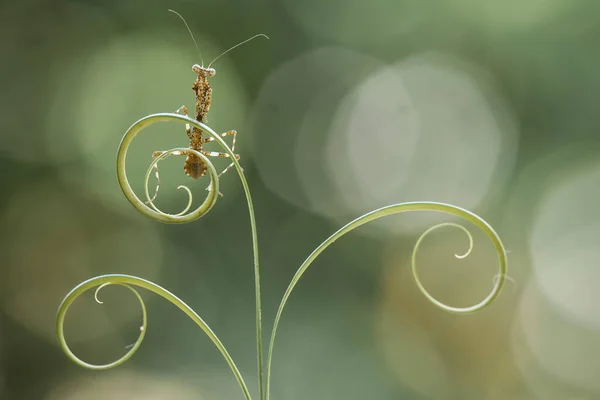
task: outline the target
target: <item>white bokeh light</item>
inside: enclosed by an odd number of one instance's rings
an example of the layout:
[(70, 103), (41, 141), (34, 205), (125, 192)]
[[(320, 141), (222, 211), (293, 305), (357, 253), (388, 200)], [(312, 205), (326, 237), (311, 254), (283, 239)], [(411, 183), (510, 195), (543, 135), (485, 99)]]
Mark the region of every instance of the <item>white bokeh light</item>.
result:
[[(357, 79), (362, 79), (381, 64), (377, 59), (340, 47), (325, 47), (303, 54), (278, 67), (264, 83), (254, 106), (251, 123), (253, 130), (252, 150), (258, 172), (266, 187), (275, 194), (298, 207), (320, 213), (324, 209), (332, 213), (338, 212), (339, 199), (332, 198), (335, 194), (330, 190), (332, 182), (325, 172), (326, 158), (324, 147), (332, 117), (340, 101), (356, 84)], [(311, 190), (324, 193), (313, 201), (307, 196), (304, 181), (309, 183)]]
[(531, 255), (535, 279), (550, 303), (554, 304), (559, 310), (591, 329), (600, 330), (600, 314), (597, 309), (597, 305), (600, 300), (600, 269), (597, 264), (600, 257), (600, 211), (598, 207), (600, 200), (600, 164), (593, 164), (567, 174), (564, 179), (552, 186), (536, 212), (536, 217), (531, 234)]
[[(262, 88), (253, 113), (253, 150), (259, 173), (270, 190), (297, 206), (342, 221), (381, 206), (407, 201), (441, 201), (472, 209), (485, 206), (501, 188), (512, 170), (516, 152), (517, 127), (509, 109), (494, 89), (493, 80), (481, 69), (446, 55), (431, 53), (422, 54), (388, 67), (376, 59), (340, 48), (321, 48), (298, 57), (283, 65), (271, 75)], [(440, 215), (420, 218), (418, 222), (393, 223), (390, 219), (377, 221), (361, 232), (380, 234), (421, 231), (433, 222), (441, 222)], [(287, 102), (279, 101), (283, 95)]]
[[(336, 188), (348, 211), (355, 214), (392, 203), (429, 200), (456, 204), (469, 209), (479, 208), (490, 195), (492, 185), (497, 189), (511, 170), (516, 150), (516, 127), (506, 107), (493, 91), (484, 72), (473, 66), (444, 55), (431, 53), (413, 57), (390, 68), (381, 70), (361, 82), (339, 110), (331, 130), (327, 151), (329, 166)], [(415, 232), (426, 228), (433, 220), (425, 218), (418, 223), (392, 224), (390, 220), (376, 221), (380, 227), (397, 232)]]

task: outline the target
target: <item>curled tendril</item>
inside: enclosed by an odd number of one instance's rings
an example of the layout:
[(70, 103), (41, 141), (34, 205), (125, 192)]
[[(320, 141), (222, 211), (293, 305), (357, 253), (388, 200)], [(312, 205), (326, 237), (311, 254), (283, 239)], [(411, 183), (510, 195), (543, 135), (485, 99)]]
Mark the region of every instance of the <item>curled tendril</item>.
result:
[(112, 368), (122, 364), (130, 358), (137, 351), (143, 340), (145, 335), (147, 323), (147, 314), (145, 305), (140, 295), (134, 288), (127, 284), (123, 283), (104, 281), (98, 287), (94, 293), (94, 297), (97, 303), (102, 304), (104, 303), (98, 299), (98, 292), (103, 288), (110, 285), (115, 284), (123, 286), (132, 291), (141, 305), (142, 313), (142, 330), (133, 346), (127, 353), (117, 360), (110, 363), (98, 365), (91, 364), (84, 361), (79, 358), (71, 351), (66, 342), (63, 329), (66, 312), (71, 303), (81, 294), (90, 288), (86, 286), (87, 287), (81, 291), (76, 290), (89, 281), (87, 281), (72, 290), (65, 298), (60, 306), (57, 321), (57, 333), (60, 345), (62, 349), (73, 362), (82, 367), (94, 370), (104, 370)]
[[(158, 162), (170, 156), (181, 152), (182, 149), (172, 149), (162, 153), (162, 154), (155, 158), (149, 166), (145, 175), (144, 184), (146, 199), (146, 203), (149, 204), (152, 209), (158, 213), (164, 215), (166, 214), (157, 208), (149, 194), (148, 187), (150, 176), (155, 166), (157, 166)], [(200, 154), (201, 158), (205, 163), (209, 169), (210, 172), (214, 172), (214, 174), (210, 174), (211, 180), (211, 185), (209, 189), (218, 191), (218, 179), (212, 178), (217, 174), (214, 166), (204, 154), (197, 152), (195, 154)], [(193, 196), (191, 191), (186, 185), (181, 185), (177, 187), (178, 190), (182, 189), (186, 191), (188, 195), (188, 204), (182, 211), (173, 215), (178, 216), (182, 216), (186, 214), (191, 207), (193, 200)]]
[[(206, 131), (210, 134), (215, 132), (202, 123), (201, 127), (198, 122), (182, 115), (166, 113), (164, 114), (156, 114), (145, 117), (133, 124), (125, 134), (121, 141), (117, 155), (117, 177), (121, 188), (125, 196), (134, 207), (143, 214), (158, 221), (168, 223), (187, 223), (202, 217), (213, 207), (218, 198), (218, 179), (217, 172), (213, 164), (204, 154), (189, 148), (176, 148), (165, 151), (153, 160), (147, 170), (144, 182), (145, 193), (149, 206), (143, 203), (133, 191), (127, 178), (126, 169), (126, 157), (129, 145), (138, 133), (147, 126), (157, 122), (174, 120), (193, 121), (197, 127)], [(168, 214), (158, 209), (151, 200), (148, 191), (148, 183), (151, 171), (162, 160), (171, 155), (182, 152), (190, 153), (200, 158), (206, 163), (210, 179), (210, 189), (206, 198), (200, 206), (190, 213), (186, 214), (191, 206), (192, 196), (191, 191), (185, 186), (178, 186), (188, 192), (188, 205), (183, 211), (177, 214)], [(231, 158), (235, 160), (233, 154), (227, 145), (218, 135), (214, 134), (219, 140), (215, 140), (231, 153)]]
[[(468, 238), (469, 244), (467, 251), (463, 255), (455, 254), (456, 259), (463, 259), (469, 256), (473, 248), (473, 238), (470, 232), (462, 225), (454, 223), (442, 223), (429, 228), (421, 234), (414, 246), (411, 260), (413, 276), (418, 287), (421, 292), (426, 298), (437, 306), (448, 311), (456, 311), (456, 309), (450, 309), (450, 307), (440, 302), (429, 293), (422, 284), (417, 271), (417, 266), (416, 259), (417, 253), (425, 237), (429, 235), (433, 231), (446, 226), (457, 228), (464, 232)], [(501, 277), (505, 278), (502, 273), (495, 275), (499, 278), (494, 278), (494, 284), (495, 286)]]
[[(167, 290), (156, 284), (138, 277), (118, 274), (110, 274), (92, 278), (77, 285), (63, 300), (59, 308), (56, 326), (60, 347), (73, 362), (82, 367), (94, 370), (106, 370), (121, 365), (133, 356), (143, 341), (147, 329), (147, 315), (145, 305), (140, 295), (132, 286), (136, 286), (149, 290), (165, 299), (180, 309), (200, 327), (212, 341), (219, 350), (231, 368), (247, 399), (251, 399), (248, 389), (236, 365), (222, 343), (200, 316), (196, 313), (184, 302)], [(98, 291), (109, 285), (118, 285), (126, 287), (133, 292), (141, 305), (143, 318), (139, 336), (131, 349), (123, 356), (114, 362), (98, 365), (87, 363), (76, 356), (67, 345), (64, 333), (64, 322), (68, 309), (79, 296), (91, 289), (97, 287), (94, 293), (94, 297), (97, 302), (103, 304), (98, 298)]]
[(267, 400), (269, 399), (270, 388), (271, 368), (275, 337), (283, 310), (293, 290), (310, 265), (324, 250), (341, 237), (362, 225), (374, 220), (391, 215), (411, 211), (436, 211), (459, 217), (466, 220), (481, 229), (492, 242), (499, 258), (499, 274), (492, 290), (488, 296), (476, 305), (462, 308), (455, 307), (442, 303), (429, 294), (422, 285), (416, 272), (416, 253), (424, 237), (433, 230), (448, 225), (457, 227), (465, 232), (469, 239), (469, 247), (466, 253), (462, 255), (454, 255), (458, 258), (463, 258), (469, 255), (473, 246), (472, 236), (467, 229), (460, 225), (451, 223), (440, 224), (426, 230), (418, 239), (413, 252), (412, 258), (413, 274), (419, 289), (428, 300), (438, 307), (446, 311), (454, 313), (468, 313), (478, 311), (490, 304), (499, 294), (504, 284), (507, 270), (506, 251), (498, 235), (488, 223), (472, 212), (452, 205), (433, 202), (411, 202), (392, 205), (372, 211), (352, 221), (333, 234), (313, 251), (296, 272), (284, 294), (276, 315), (271, 335), (267, 359), (266, 386)]
[[(459, 229), (464, 232), (467, 237), (469, 241), (469, 245), (467, 250), (463, 255), (455, 254), (456, 259), (463, 259), (469, 256), (472, 251), (473, 247), (473, 238), (470, 232), (463, 226), (455, 223), (448, 222), (446, 223), (442, 223), (434, 226), (428, 229), (424, 232), (421, 235), (417, 240), (413, 250), (413, 254), (415, 255), (421, 243), (426, 236), (434, 230), (447, 226), (454, 227)], [(413, 270), (414, 274), (417, 271)], [(413, 265), (415, 264), (413, 261)]]

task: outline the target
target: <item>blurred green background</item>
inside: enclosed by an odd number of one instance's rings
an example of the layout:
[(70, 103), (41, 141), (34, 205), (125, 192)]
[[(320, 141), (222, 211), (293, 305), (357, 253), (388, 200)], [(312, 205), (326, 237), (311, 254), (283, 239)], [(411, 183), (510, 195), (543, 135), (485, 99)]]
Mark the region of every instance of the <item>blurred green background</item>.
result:
[[(465, 316), (449, 315), (429, 304), (418, 292), (410, 274), (410, 252), (419, 234), (446, 217), (428, 213), (395, 216), (366, 225), (339, 241), (320, 257), (300, 282), (283, 316), (273, 362), (272, 399), (519, 399), (600, 399), (600, 267), (600, 136), (600, 3), (563, 0), (370, 0), (178, 0), (3, 0), (0, 6), (0, 255), (0, 398), (5, 399), (242, 399), (237, 383), (211, 342), (173, 306), (146, 292), (150, 324), (144, 344), (128, 364), (107, 372), (86, 371), (72, 364), (58, 348), (54, 328), (57, 307), (66, 293), (82, 280), (104, 273), (128, 273), (154, 281), (180, 296), (203, 317), (226, 345), (255, 394), (256, 387), (252, 253), (248, 213), (238, 176), (229, 171), (220, 182), (224, 196), (206, 218), (181, 226), (164, 225), (144, 218), (126, 201), (115, 180), (115, 155), (120, 138), (132, 123), (149, 113), (174, 111), (183, 104), (194, 109), (192, 64), (200, 60), (183, 23), (166, 9), (176, 9), (187, 19), (206, 61), (258, 32), (267, 34), (217, 60), (209, 125), (219, 132), (238, 130), (237, 145), (256, 207), (263, 282), (265, 339), (283, 292), (296, 269), (317, 245), (346, 222), (379, 206), (419, 200), (448, 202), (479, 213), (495, 227), (509, 250), (509, 281), (496, 303), (480, 313)], [(492, 289), (497, 264), (491, 244), (475, 230), (475, 251), (464, 261), (452, 257), (465, 251), (467, 240), (459, 230), (447, 228), (430, 235), (419, 255), (424, 284), (436, 298), (456, 306), (474, 305)], [(67, 318), (66, 331), (71, 348), (87, 362), (104, 363), (118, 358), (139, 334), (140, 309), (132, 295), (122, 288), (109, 287), (102, 294), (105, 305), (94, 304), (92, 292), (78, 300)], [(128, 174), (138, 194), (153, 151), (187, 145), (181, 124), (158, 124), (144, 131), (129, 151)], [(168, 212), (178, 212), (186, 203), (186, 194), (175, 187), (189, 183), (200, 202), (208, 180), (193, 182), (184, 175), (181, 156), (161, 162), (161, 190), (156, 204)]]

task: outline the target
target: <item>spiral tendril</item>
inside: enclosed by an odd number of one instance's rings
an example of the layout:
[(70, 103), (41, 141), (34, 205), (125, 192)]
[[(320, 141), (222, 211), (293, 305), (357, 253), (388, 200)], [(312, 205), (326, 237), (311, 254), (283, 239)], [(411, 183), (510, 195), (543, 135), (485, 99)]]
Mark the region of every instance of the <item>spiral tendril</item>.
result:
[[(154, 201), (158, 193), (158, 186), (154, 197), (150, 198), (148, 187), (149, 183), (149, 179), (152, 171), (158, 164), (159, 162), (172, 155), (181, 154), (181, 149), (172, 149), (162, 153), (162, 154), (153, 159), (147, 170), (144, 181), (144, 186), (146, 198), (146, 204), (149, 204), (154, 211), (161, 214), (166, 215), (166, 214), (155, 206)], [(176, 188), (179, 189), (184, 189), (188, 195), (188, 204), (182, 211), (173, 215), (178, 216), (184, 216), (189, 210), (193, 202), (193, 196), (191, 191), (186, 185), (181, 185)], [(216, 175), (216, 172), (214, 166), (204, 154), (197, 152), (194, 154), (200, 154), (202, 159), (207, 165), (210, 171), (211, 166)], [(211, 183), (208, 188), (216, 188), (218, 192), (218, 179), (214, 178), (211, 173)]]
[[(136, 284), (130, 281), (110, 281), (106, 276), (91, 279), (82, 283), (74, 288), (63, 300), (59, 308), (57, 320), (57, 334), (61, 348), (73, 362), (82, 367), (94, 370), (104, 370), (112, 368), (122, 364), (132, 357), (142, 343), (145, 335), (147, 323), (147, 314), (145, 305), (141, 297), (137, 291), (127, 283)], [(84, 361), (79, 358), (71, 351), (66, 342), (64, 334), (64, 320), (68, 309), (75, 299), (84, 292), (99, 284), (94, 293), (94, 299), (99, 305), (104, 303), (98, 299), (98, 294), (101, 289), (109, 285), (114, 284), (123, 286), (128, 289), (135, 295), (141, 306), (142, 312), (142, 325), (144, 328), (140, 333), (136, 341), (127, 353), (115, 361), (105, 364), (91, 364)]]
[(452, 226), (457, 227), (467, 234), (469, 241), (469, 249), (462, 255), (454, 254), (458, 258), (465, 258), (470, 254), (473, 247), (472, 235), (461, 225), (453, 223), (443, 223), (428, 229), (418, 238), (412, 253), (412, 268), (413, 276), (419, 289), (424, 296), (436, 306), (446, 311), (454, 313), (470, 313), (480, 310), (488, 305), (499, 295), (505, 280), (507, 270), (506, 251), (498, 235), (488, 223), (474, 213), (456, 206), (434, 202), (410, 202), (387, 206), (370, 212), (359, 217), (341, 228), (322, 243), (313, 251), (296, 272), (284, 294), (276, 315), (269, 344), (267, 359), (266, 386), (267, 400), (270, 394), (271, 369), (275, 338), (283, 310), (293, 290), (307, 269), (320, 254), (333, 243), (341, 237), (355, 229), (369, 222), (389, 215), (412, 211), (436, 211), (456, 216), (468, 221), (483, 231), (493, 244), (499, 259), (499, 272), (498, 277), (490, 294), (480, 302), (472, 306), (462, 308), (450, 306), (435, 299), (422, 285), (416, 270), (416, 254), (424, 238), (432, 231), (443, 226)]
[[(196, 313), (184, 302), (167, 290), (156, 284), (138, 277), (119, 274), (109, 274), (92, 278), (79, 284), (63, 299), (58, 312), (56, 330), (61, 348), (72, 361), (82, 367), (94, 370), (106, 370), (121, 365), (133, 356), (140, 346), (145, 336), (147, 329), (147, 314), (145, 305), (141, 296), (132, 286), (137, 286), (149, 290), (165, 299), (180, 309), (202, 329), (219, 350), (231, 368), (247, 399), (251, 399), (248, 389), (236, 365), (222, 343), (200, 316)], [(67, 311), (76, 299), (85, 292), (97, 286), (93, 296), (98, 303), (103, 304), (98, 298), (99, 291), (109, 285), (119, 285), (128, 288), (137, 298), (141, 306), (142, 312), (142, 324), (140, 328), (140, 335), (128, 352), (117, 360), (110, 363), (97, 365), (88, 363), (77, 357), (67, 345), (64, 333), (64, 323)]]

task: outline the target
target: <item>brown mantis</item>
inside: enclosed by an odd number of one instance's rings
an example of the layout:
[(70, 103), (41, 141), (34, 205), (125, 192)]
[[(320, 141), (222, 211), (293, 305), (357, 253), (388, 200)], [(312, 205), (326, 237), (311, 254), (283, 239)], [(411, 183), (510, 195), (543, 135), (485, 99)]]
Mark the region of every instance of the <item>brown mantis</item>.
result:
[[(210, 62), (207, 67), (204, 67), (202, 56), (196, 41), (186, 21), (180, 14), (173, 10), (167, 10), (174, 13), (181, 18), (192, 38), (200, 56), (201, 64), (193, 64), (192, 69), (197, 76), (192, 86), (194, 92), (196, 97), (196, 108), (195, 119), (202, 123), (206, 123), (206, 117), (211, 105), (212, 95), (212, 90), (207, 78), (215, 76), (216, 70), (210, 66), (220, 57), (237, 47), (242, 45), (255, 38), (262, 36), (269, 39), (265, 34), (257, 34), (235, 45), (222, 53)], [(186, 123), (186, 132), (190, 142), (189, 147), (197, 151), (206, 156), (217, 157), (230, 157), (228, 153), (209, 151), (203, 151), (202, 144), (213, 141), (214, 137), (203, 137), (203, 131), (196, 127), (192, 127)], [(198, 179), (205, 175), (207, 167), (204, 161), (195, 155), (184, 151), (171, 153), (174, 155), (183, 155), (187, 156), (184, 164), (184, 170), (187, 175), (194, 179)], [(231, 151), (235, 152), (236, 137), (237, 133), (234, 129), (219, 135), (222, 137), (233, 136)], [(157, 183), (156, 189), (153, 197), (148, 201), (151, 202), (157, 197), (160, 184), (158, 168), (158, 163), (154, 167)], [(185, 105), (179, 108), (174, 112), (188, 116), (188, 111)], [(234, 163), (232, 162), (217, 176), (220, 177), (233, 167)], [(163, 151), (157, 151), (153, 153), (153, 159), (164, 153)], [(238, 161), (240, 158), (239, 154), (234, 154)]]

